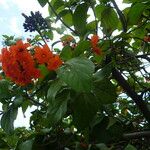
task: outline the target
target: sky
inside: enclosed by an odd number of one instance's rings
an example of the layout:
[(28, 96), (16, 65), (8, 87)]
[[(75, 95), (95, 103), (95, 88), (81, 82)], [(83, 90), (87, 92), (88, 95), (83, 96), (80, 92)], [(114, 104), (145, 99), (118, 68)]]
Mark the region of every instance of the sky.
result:
[(30, 14), (30, 11), (32, 11), (34, 12), (39, 10), (43, 15), (43, 17), (49, 16), (48, 15), (48, 9), (46, 5), (43, 9), (41, 6), (40, 6), (37, 0), (0, 0), (0, 48), (2, 47), (1, 45), (2, 39), (2, 35), (6, 34), (7, 35), (14, 35), (17, 37), (22, 37), (29, 35), (29, 33), (25, 33), (24, 30), (23, 26), (24, 18), (21, 14), (22, 13), (24, 13), (28, 15)]
[[(12, 36), (10, 35), (15, 35), (15, 37), (27, 37), (31, 34), (29, 33), (25, 33), (24, 30), (23, 26), (24, 18), (21, 14), (22, 13), (29, 15), (31, 10), (32, 11), (35, 12), (35, 11), (39, 11), (41, 12), (43, 17), (47, 17), (48, 15), (48, 9), (47, 4), (43, 9), (40, 5), (37, 0), (0, 0), (0, 50), (2, 47), (2, 35), (6, 34), (7, 35)], [(31, 115), (31, 113), (30, 112), (37, 108), (35, 107), (33, 108), (28, 108), (28, 109), (25, 114), (26, 118), (25, 119), (23, 115), (21, 109), (19, 109), (19, 112), (16, 120), (15, 121), (15, 127), (19, 127), (24, 126), (29, 127), (29, 119)], [(122, 0), (116, 0), (117, 3), (122, 10), (127, 5), (122, 5)]]

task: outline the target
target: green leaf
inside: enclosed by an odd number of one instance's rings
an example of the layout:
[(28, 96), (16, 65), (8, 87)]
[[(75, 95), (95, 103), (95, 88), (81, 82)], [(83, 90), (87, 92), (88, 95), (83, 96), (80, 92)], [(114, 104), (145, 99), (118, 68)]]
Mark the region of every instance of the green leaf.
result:
[(111, 32), (115, 30), (115, 28), (116, 30), (119, 22), (119, 21), (118, 17), (115, 11), (110, 7), (106, 7), (103, 11), (101, 15), (101, 24), (106, 32)]
[(148, 2), (150, 0), (123, 0), (123, 3), (130, 3), (143, 2)]
[(43, 7), (47, 4), (48, 0), (38, 0), (39, 4)]
[(107, 131), (106, 128), (109, 122), (109, 118), (105, 116), (102, 120), (99, 121), (101, 122), (97, 122), (94, 127), (92, 127), (91, 135), (90, 136), (92, 140), (93, 138), (94, 142), (96, 138), (97, 142), (102, 143), (107, 143), (112, 140), (111, 137)]
[(49, 74), (49, 70), (47, 68), (44, 64), (40, 65), (38, 67), (42, 75), (42, 80), (43, 78), (43, 77), (47, 76)]
[(50, 125), (54, 125), (56, 123), (60, 120), (61, 120), (63, 116), (64, 116), (67, 111), (67, 104), (68, 100), (70, 97), (70, 93), (67, 92), (69, 91), (65, 91), (65, 90), (63, 91), (59, 94), (56, 96), (55, 100), (49, 99), (48, 114), (47, 113), (48, 122)]
[(70, 46), (65, 46), (62, 50), (60, 54), (61, 59), (65, 61), (71, 59), (72, 57), (72, 50)]
[(143, 3), (136, 3), (134, 4), (133, 4), (128, 14), (127, 19), (129, 25), (134, 25), (138, 23), (139, 19), (140, 19), (143, 12), (146, 7), (147, 6)]
[(112, 63), (110, 63), (108, 64), (100, 70), (97, 71), (94, 75), (94, 81), (97, 82), (101, 81), (102, 80), (107, 77), (109, 77), (112, 71), (112, 66), (113, 68)]
[(133, 145), (129, 144), (125, 147), (125, 149), (123, 150), (137, 150)]
[[(53, 8), (56, 12), (58, 15), (63, 9), (64, 11), (64, 1), (62, 0), (51, 0), (51, 2), (50, 2)], [(49, 6), (49, 13), (51, 17), (54, 17), (55, 15)], [(56, 20), (57, 22), (57, 19)]]
[(89, 33), (91, 30), (91, 32), (95, 31), (96, 27), (97, 21), (93, 21), (89, 23), (86, 25), (86, 28)]
[(74, 51), (74, 55), (75, 57), (81, 55), (79, 54), (83, 54), (85, 51), (89, 51), (91, 47), (91, 45), (90, 41), (80, 41), (76, 47), (75, 47)]
[(22, 143), (18, 146), (18, 150), (32, 150), (32, 147), (34, 139), (29, 139), (31, 140), (28, 140)]
[(8, 111), (3, 114), (1, 120), (1, 126), (4, 131), (8, 134), (11, 134), (14, 129), (14, 124), (13, 126), (14, 121), (16, 118), (18, 109), (13, 107), (14, 106), (11, 106)]
[(47, 97), (48, 101), (53, 101), (54, 100), (56, 95), (61, 88), (63, 84), (64, 83), (60, 80), (54, 80), (52, 84), (50, 86), (47, 93)]
[(42, 32), (44, 36), (45, 36), (51, 40), (53, 40), (54, 35), (53, 34), (52, 30), (50, 28), (50, 30)]
[(20, 107), (23, 102), (23, 97), (22, 96), (19, 96), (15, 97), (15, 98), (13, 103), (15, 108), (16, 108)]
[(97, 5), (95, 9), (96, 16), (100, 21), (101, 19), (101, 14), (104, 10), (104, 9), (108, 8), (106, 6), (101, 4), (102, 5)]
[(103, 143), (101, 143), (99, 144), (94, 145), (100, 150), (111, 150)]
[(95, 82), (93, 91), (96, 96), (102, 104), (108, 104), (112, 103), (116, 101), (117, 94), (116, 93), (116, 89), (114, 85), (107, 79), (104, 79), (98, 82)]
[(87, 15), (88, 7), (87, 3), (83, 3), (79, 5), (78, 5), (76, 9), (75, 10), (74, 14), (73, 15), (73, 20), (74, 26), (76, 31), (80, 33), (82, 36), (85, 32), (86, 27), (86, 23)]
[(92, 75), (94, 72), (94, 67), (95, 67), (93, 63), (88, 59), (83, 57), (77, 57), (79, 58), (74, 58), (66, 62), (63, 66), (58, 69), (57, 73), (60, 79), (62, 80), (72, 88), (78, 92), (89, 92), (91, 90), (92, 84)]
[[(71, 10), (65, 10), (67, 9), (63, 10), (59, 13), (59, 16), (63, 18), (63, 20), (67, 25), (72, 26), (73, 24), (73, 20), (72, 15), (70, 11)], [(59, 18), (58, 19), (59, 21)]]
[(83, 129), (87, 127), (88, 127), (88, 126), (93, 119), (96, 114), (96, 113), (98, 110), (99, 106), (100, 106), (98, 101), (94, 95), (90, 93), (86, 94), (81, 94), (75, 98), (73, 105), (73, 109), (74, 111), (73, 115), (73, 119), (75, 123), (75, 124), (78, 128), (79, 129)]
[(1, 81), (0, 79), (0, 99), (5, 98), (11, 97), (10, 96), (9, 83), (7, 80), (2, 79)]

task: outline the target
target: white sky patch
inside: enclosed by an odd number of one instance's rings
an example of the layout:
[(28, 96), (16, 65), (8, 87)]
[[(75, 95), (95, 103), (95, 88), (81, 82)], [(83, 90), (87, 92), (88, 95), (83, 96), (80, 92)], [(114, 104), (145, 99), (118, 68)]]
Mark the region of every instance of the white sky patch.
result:
[(48, 16), (48, 9), (46, 5), (43, 9), (38, 2), (38, 0), (11, 0), (13, 4), (15, 4), (20, 10), (21, 11), (26, 14), (26, 12), (29, 16), (30, 11), (36, 12), (34, 11), (40, 11), (43, 15), (44, 17)]
[(0, 6), (5, 9), (9, 9), (9, 5), (6, 0), (0, 0)]
[(0, 22), (3, 22), (4, 20), (4, 18), (0, 17)]
[(123, 3), (123, 0), (115, 0), (115, 1), (119, 8), (121, 10), (125, 9), (125, 8), (130, 6), (130, 4), (127, 4)]
[(10, 21), (10, 29), (13, 33), (17, 35), (21, 35), (22, 32), (21, 31), (18, 25), (18, 21), (20, 21), (16, 18), (18, 17), (12, 17)]
[(19, 107), (18, 112), (16, 120), (14, 122), (14, 126), (17, 127), (24, 127), (29, 128), (30, 124), (29, 121), (30, 123), (31, 112), (37, 109), (37, 107), (36, 106), (32, 106), (32, 109), (31, 107), (29, 108), (28, 106), (28, 108), (24, 115), (23, 114), (21, 107), (20, 109)]

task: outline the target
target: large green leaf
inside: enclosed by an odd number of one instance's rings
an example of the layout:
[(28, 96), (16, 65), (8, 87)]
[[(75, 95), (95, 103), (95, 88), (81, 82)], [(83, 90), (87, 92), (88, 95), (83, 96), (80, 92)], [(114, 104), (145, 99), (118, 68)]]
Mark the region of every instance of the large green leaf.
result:
[(56, 96), (55, 100), (50, 99), (48, 109), (48, 115), (47, 113), (48, 123), (49, 125), (53, 125), (58, 122), (58, 121), (62, 119), (62, 118), (65, 114), (67, 111), (67, 103), (70, 97), (70, 93), (67, 91), (65, 90), (63, 91), (59, 94)]
[(103, 27), (105, 31), (110, 32), (114, 31), (116, 28), (117, 30), (117, 28), (119, 21), (118, 17), (115, 11), (111, 7), (107, 7), (102, 11), (101, 18), (101, 24)]
[(116, 101), (116, 95), (117, 97), (116, 93), (116, 89), (114, 85), (107, 79), (104, 78), (104, 79), (98, 82), (95, 82), (94, 90), (93, 91), (96, 96), (100, 101), (102, 104), (107, 104), (112, 103)]
[(90, 93), (86, 94), (81, 94), (75, 98), (73, 105), (73, 109), (74, 111), (73, 115), (73, 119), (75, 123), (75, 124), (78, 128), (79, 129), (83, 129), (88, 126), (93, 119), (100, 105), (98, 104), (100, 104), (94, 95)]
[(134, 4), (133, 4), (128, 14), (127, 18), (128, 20), (128, 24), (130, 25), (134, 25), (138, 23), (139, 19), (140, 19), (143, 12), (146, 7), (147, 6), (143, 3), (136, 3)]
[(43, 7), (47, 4), (48, 0), (38, 0), (39, 4)]
[(97, 5), (95, 9), (96, 16), (100, 21), (101, 19), (101, 14), (104, 10), (105, 8), (106, 10), (106, 6), (101, 4), (102, 5)]
[(137, 150), (133, 145), (129, 144), (125, 147), (125, 149), (123, 150)]
[(72, 57), (72, 50), (70, 46), (65, 46), (62, 50), (60, 54), (61, 59), (65, 61), (71, 59)]
[(50, 86), (47, 93), (47, 97), (48, 101), (53, 101), (54, 100), (57, 93), (63, 85), (63, 82), (59, 80), (57, 80), (53, 81), (53, 82)]
[(94, 145), (100, 150), (111, 150), (103, 143), (99, 143), (99, 144)]
[(63, 10), (59, 13), (60, 18), (61, 16), (63, 20), (67, 25), (72, 26), (73, 25), (72, 14), (70, 11), (71, 10), (65, 10), (67, 9)]
[(73, 15), (73, 20), (74, 26), (76, 31), (83, 35), (85, 32), (86, 27), (86, 23), (87, 15), (88, 7), (87, 3), (83, 3), (83, 4), (78, 5)]
[(92, 82), (92, 75), (94, 71), (94, 65), (89, 59), (82, 57), (77, 57), (79, 58), (74, 58), (66, 62), (63, 66), (58, 69), (57, 73), (60, 79), (62, 80), (71, 87), (78, 92), (89, 92), (91, 90)]
[[(55, 11), (55, 12), (59, 14), (63, 9), (64, 11), (64, 1), (62, 0), (51, 0), (50, 2), (52, 6)], [(55, 15), (52, 9), (49, 7), (49, 13), (51, 17), (55, 16)], [(57, 22), (57, 19), (56, 20)]]
[(16, 118), (18, 109), (15, 107), (15, 108), (12, 106), (11, 106), (8, 111), (3, 114), (1, 120), (1, 126), (4, 131), (9, 134), (11, 134), (14, 129), (14, 124), (13, 126), (14, 121)]
[(107, 77), (109, 77), (112, 71), (112, 66), (113, 68), (112, 63), (110, 63), (108, 64), (100, 70), (97, 71), (94, 75), (94, 81), (97, 82), (101, 81), (102, 80)]
[(1, 81), (0, 79), (0, 99), (4, 98), (8, 98), (10, 96), (9, 83), (7, 80), (2, 79)]
[(18, 150), (32, 150), (32, 147), (34, 139), (29, 139), (31, 140), (28, 140), (22, 143), (18, 146)]
[(88, 41), (80, 41), (74, 50), (74, 56), (79, 56), (79, 55), (84, 53), (85, 51), (89, 51), (91, 47), (91, 43)]

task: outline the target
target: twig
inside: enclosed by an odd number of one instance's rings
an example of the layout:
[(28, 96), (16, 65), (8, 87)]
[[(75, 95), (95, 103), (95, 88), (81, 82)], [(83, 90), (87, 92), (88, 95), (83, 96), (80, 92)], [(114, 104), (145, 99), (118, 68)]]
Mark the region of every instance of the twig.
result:
[(75, 34), (78, 35), (78, 32), (69, 27), (62, 19), (59, 15), (55, 10), (49, 1), (47, 2), (49, 6), (57, 18), (70, 30)]
[(141, 131), (139, 132), (127, 133), (123, 134), (123, 138), (126, 139), (135, 139), (145, 137), (150, 137), (150, 131)]
[(38, 32), (42, 39), (45, 44), (47, 45), (47, 44), (40, 30), (36, 31)]
[(46, 108), (46, 106), (44, 104), (40, 103), (39, 102), (35, 100), (30, 96), (26, 93), (23, 95), (28, 99), (34, 104), (37, 106), (42, 106), (40, 107)]

